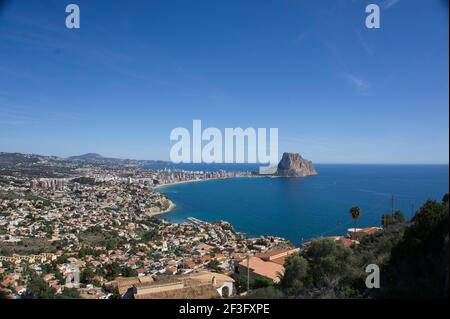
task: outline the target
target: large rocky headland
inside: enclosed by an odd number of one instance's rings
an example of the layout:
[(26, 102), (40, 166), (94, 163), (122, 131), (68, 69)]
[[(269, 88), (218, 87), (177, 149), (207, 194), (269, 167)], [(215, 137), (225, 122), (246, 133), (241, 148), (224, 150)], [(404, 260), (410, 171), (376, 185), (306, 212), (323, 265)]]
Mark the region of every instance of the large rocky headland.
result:
[(282, 158), (277, 167), (276, 176), (293, 177), (302, 177), (312, 175), (317, 175), (317, 172), (315, 168), (312, 163), (312, 161), (304, 159), (300, 154), (296, 153), (290, 153), (284, 152)]

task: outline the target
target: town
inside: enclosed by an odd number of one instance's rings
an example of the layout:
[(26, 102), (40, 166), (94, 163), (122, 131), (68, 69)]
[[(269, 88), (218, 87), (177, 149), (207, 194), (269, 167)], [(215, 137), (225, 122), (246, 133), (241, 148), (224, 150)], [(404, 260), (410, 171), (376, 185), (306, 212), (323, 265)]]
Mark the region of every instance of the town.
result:
[[(65, 288), (78, 289), (81, 297), (110, 298), (114, 289), (104, 288), (113, 286), (119, 292), (131, 282), (122, 278), (140, 278), (140, 282), (159, 276), (182, 275), (200, 271), (226, 273), (232, 272), (235, 260), (257, 251), (263, 251), (279, 246), (288, 245), (287, 241), (273, 237), (249, 239), (236, 232), (228, 222), (208, 223), (193, 219), (183, 224), (172, 224), (155, 216), (169, 210), (173, 204), (167, 196), (154, 190), (158, 186), (172, 183), (249, 175), (249, 173), (209, 172), (143, 168), (139, 166), (76, 162), (50, 158), (37, 158), (17, 155), (19, 162), (3, 163), (0, 182), (0, 285), (4, 293), (13, 298), (19, 298), (28, 294), (27, 286), (33, 278), (39, 277), (57, 294), (64, 294)], [(79, 271), (80, 283), (69, 282), (70, 274)], [(37, 172), (49, 171), (54, 167), (51, 177), (36, 177)]]
[[(238, 232), (227, 221), (207, 222), (191, 217), (185, 222), (176, 224), (164, 220), (162, 213), (170, 211), (174, 204), (165, 194), (156, 190), (159, 186), (175, 183), (213, 179), (251, 176), (252, 172), (208, 172), (146, 167), (138, 165), (120, 165), (95, 161), (75, 161), (18, 155), (8, 161), (4, 155), (0, 178), (0, 291), (9, 298), (46, 297), (70, 297), (94, 299), (121, 298), (203, 298), (226, 297), (245, 293), (248, 278), (277, 282), (284, 270), (283, 266), (285, 257), (300, 250), (285, 239), (273, 236), (250, 238)], [(349, 245), (356, 241), (339, 235), (333, 239)], [(43, 177), (42, 172), (52, 172), (49, 177)], [(360, 231), (373, 232), (379, 230), (374, 228)]]

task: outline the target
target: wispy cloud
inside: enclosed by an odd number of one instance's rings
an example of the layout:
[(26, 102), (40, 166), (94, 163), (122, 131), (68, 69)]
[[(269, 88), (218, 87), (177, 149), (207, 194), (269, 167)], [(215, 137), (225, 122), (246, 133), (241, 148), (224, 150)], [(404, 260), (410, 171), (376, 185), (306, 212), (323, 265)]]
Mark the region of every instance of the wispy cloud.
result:
[[(354, 68), (350, 68), (345, 61), (343, 57), (339, 52), (335, 46), (331, 44), (332, 43), (324, 39), (323, 43), (325, 46), (335, 58), (337, 65), (340, 70), (340, 72), (347, 81), (360, 91), (367, 91), (371, 86), (368, 80), (361, 76), (354, 73), (356, 72), (351, 70)], [(369, 47), (366, 48), (371, 52)]]
[(294, 42), (296, 44), (300, 44), (306, 39), (307, 35), (307, 33), (305, 32), (303, 32), (301, 33), (295, 37)]
[[(61, 51), (74, 57), (73, 62), (88, 60), (97, 64), (108, 70), (116, 73), (122, 76), (130, 77), (142, 81), (152, 82), (164, 85), (169, 85), (170, 83), (148, 73), (140, 72), (141, 68), (134, 64), (133, 57), (123, 51), (119, 51), (99, 46), (95, 43), (84, 40), (83, 37), (73, 33), (68, 34), (66, 29), (46, 20), (41, 19), (35, 16), (10, 14), (8, 16), (9, 22), (16, 26), (3, 30), (0, 34), (0, 41), (3, 45), (15, 48), (19, 45), (34, 50), (39, 50), (44, 52), (51, 51), (57, 53)], [(4, 74), (11, 76), (25, 78), (29, 80), (35, 80), (42, 77), (42, 75), (29, 72), (20, 68), (14, 68), (0, 66), (0, 75)], [(47, 56), (49, 60), (53, 58), (52, 54)]]
[(392, 7), (400, 2), (400, 0), (386, 0), (382, 3), (382, 7), (385, 9), (388, 9)]
[(370, 87), (370, 86), (369, 82), (365, 79), (363, 77), (352, 74), (345, 74), (345, 76), (351, 84), (353, 84), (358, 90), (365, 91), (369, 89)]
[(361, 32), (359, 31), (357, 31), (357, 38), (358, 42), (367, 54), (372, 55), (374, 54), (374, 52), (372, 48), (364, 38)]

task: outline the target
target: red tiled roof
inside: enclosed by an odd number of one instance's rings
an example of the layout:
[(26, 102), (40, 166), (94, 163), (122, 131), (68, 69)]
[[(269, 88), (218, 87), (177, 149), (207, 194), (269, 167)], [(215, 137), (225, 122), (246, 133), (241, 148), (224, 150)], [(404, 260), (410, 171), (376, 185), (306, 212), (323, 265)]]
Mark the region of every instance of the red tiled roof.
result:
[(269, 278), (276, 282), (279, 280), (279, 276), (284, 273), (284, 267), (277, 263), (269, 261), (265, 261), (258, 257), (250, 257), (250, 259), (241, 261), (239, 264), (240, 267), (248, 268), (256, 274), (265, 277)]

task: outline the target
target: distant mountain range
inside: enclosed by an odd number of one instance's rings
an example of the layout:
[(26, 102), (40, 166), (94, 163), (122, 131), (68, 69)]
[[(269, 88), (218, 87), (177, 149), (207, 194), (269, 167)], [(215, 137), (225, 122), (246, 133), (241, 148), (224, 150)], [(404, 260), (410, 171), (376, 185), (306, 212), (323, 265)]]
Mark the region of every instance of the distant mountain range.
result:
[(66, 160), (74, 162), (97, 163), (103, 164), (122, 165), (140, 165), (160, 163), (166, 163), (168, 162), (157, 160), (145, 160), (123, 159), (105, 157), (99, 154), (95, 153), (88, 153), (81, 155), (77, 156), (73, 156), (66, 158)]
[(33, 154), (12, 153), (0, 152), (0, 165), (7, 165), (26, 164), (30, 164), (37, 163), (45, 161), (63, 161), (64, 159), (60, 157), (50, 156), (45, 156)]
[(105, 157), (99, 154), (93, 153), (89, 153), (77, 156), (73, 156), (66, 158), (51, 156), (47, 156), (32, 154), (12, 153), (0, 152), (0, 165), (30, 164), (48, 161), (64, 161), (84, 163), (102, 164), (117, 165), (138, 165), (155, 164), (159, 163), (163, 164), (168, 162), (156, 160), (144, 160), (122, 159)]
[(98, 161), (105, 160), (106, 158), (99, 154), (95, 153), (88, 153), (81, 155), (68, 157), (67, 160), (72, 161)]

